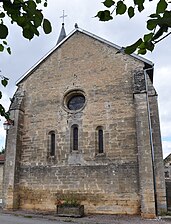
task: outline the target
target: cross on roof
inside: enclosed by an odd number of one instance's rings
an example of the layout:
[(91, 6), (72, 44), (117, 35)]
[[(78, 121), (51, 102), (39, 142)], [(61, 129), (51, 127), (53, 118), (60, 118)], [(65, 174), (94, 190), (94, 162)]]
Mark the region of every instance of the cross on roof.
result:
[(64, 22), (64, 18), (68, 16), (66, 15), (65, 14), (63, 9), (63, 15), (59, 17), (63, 19), (63, 24)]

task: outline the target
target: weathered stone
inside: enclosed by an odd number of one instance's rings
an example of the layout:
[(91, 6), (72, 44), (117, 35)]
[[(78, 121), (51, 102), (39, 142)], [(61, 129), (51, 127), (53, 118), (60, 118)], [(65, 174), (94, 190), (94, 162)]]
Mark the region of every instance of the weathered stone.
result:
[[(57, 195), (67, 195), (72, 193), (78, 196), (85, 209), (85, 213), (128, 214), (141, 214), (148, 217), (154, 217), (156, 213), (154, 191), (154, 183), (158, 184), (156, 190), (158, 208), (165, 208), (164, 187), (162, 174), (162, 165), (155, 165), (162, 160), (161, 142), (156, 140), (160, 137), (158, 114), (156, 111), (156, 100), (152, 97), (149, 101), (155, 122), (151, 125), (156, 126), (157, 138), (153, 132), (156, 157), (152, 163), (151, 145), (148, 114), (147, 110), (148, 104), (147, 90), (144, 75), (144, 61), (125, 54), (116, 54), (117, 49), (104, 41), (82, 32), (75, 32), (23, 79), (19, 83), (14, 99), (20, 99), (11, 105), (11, 116), (15, 121), (15, 125), (9, 130), (7, 138), (4, 189), (4, 205), (5, 209), (16, 208), (47, 211), (55, 211)], [(67, 108), (68, 94), (74, 95), (77, 91), (85, 96), (85, 106), (78, 111), (71, 111)], [(78, 150), (73, 150), (73, 126), (78, 128)], [(98, 131), (101, 127), (103, 131), (103, 152), (99, 154)], [(50, 133), (55, 133), (55, 155), (50, 155), (51, 139)], [(16, 97), (22, 94), (22, 99)], [(151, 86), (150, 93), (154, 92)], [(157, 175), (154, 181), (153, 175)]]

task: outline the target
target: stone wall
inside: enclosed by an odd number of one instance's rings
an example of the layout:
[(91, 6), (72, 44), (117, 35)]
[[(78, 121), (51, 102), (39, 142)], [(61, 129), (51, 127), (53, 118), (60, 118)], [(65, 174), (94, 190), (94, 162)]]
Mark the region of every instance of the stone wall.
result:
[(168, 211), (171, 211), (171, 180), (166, 180), (166, 186), (167, 200), (167, 207)]
[[(72, 199), (76, 199), (83, 204), (84, 204), (86, 213), (100, 213), (131, 214), (135, 214), (139, 213), (139, 200), (137, 182), (136, 164), (132, 163), (133, 164), (124, 164), (116, 165), (112, 164), (108, 165), (80, 166), (74, 166), (54, 167), (46, 166), (22, 167), (21, 170), (22, 171), (21, 178), (23, 181), (20, 186), (20, 206), (24, 209), (31, 209), (55, 211), (57, 199), (61, 201), (69, 196), (70, 194)], [(25, 183), (27, 179), (27, 186)]]
[[(94, 39), (78, 33), (72, 37), (66, 42), (43, 63), (39, 67), (37, 70), (22, 83), (25, 94), (25, 111), (23, 137), (23, 146), (21, 151), (20, 184), (20, 207), (22, 208), (55, 210), (55, 196), (58, 191), (69, 192), (67, 191), (76, 192), (85, 197), (81, 201), (85, 206), (87, 212), (137, 214), (139, 210), (138, 179), (135, 114), (132, 87), (133, 82), (132, 77), (132, 71), (134, 67), (142, 67), (143, 63), (126, 55), (116, 54), (116, 50), (109, 46), (101, 43)], [(86, 104), (84, 109), (77, 113), (71, 113), (66, 109), (63, 101), (66, 94), (73, 90), (80, 90), (84, 92), (86, 100)], [(104, 133), (104, 154), (96, 154), (96, 130), (98, 126), (103, 127)], [(71, 126), (77, 123), (79, 130), (79, 148), (77, 152), (71, 150), (71, 144), (70, 140), (71, 132)], [(54, 158), (49, 158), (48, 153), (48, 132), (54, 131), (56, 138), (56, 151)], [(35, 193), (34, 188), (39, 198), (35, 197)]]
[(0, 163), (0, 206), (2, 204), (3, 192), (3, 173), (4, 163)]

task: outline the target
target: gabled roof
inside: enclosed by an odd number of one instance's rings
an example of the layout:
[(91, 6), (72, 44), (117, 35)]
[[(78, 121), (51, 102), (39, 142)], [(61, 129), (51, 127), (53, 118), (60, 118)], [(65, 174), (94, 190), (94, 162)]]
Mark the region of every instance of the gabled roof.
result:
[[(22, 76), (17, 80), (16, 85), (18, 85), (23, 81), (29, 77), (37, 67), (38, 66), (45, 60), (57, 49), (65, 42), (74, 34), (77, 32), (79, 32), (91, 37), (97, 40), (114, 48), (120, 50), (123, 48), (119, 46), (96, 35), (89, 32), (78, 27), (77, 27), (69, 34), (60, 42), (53, 48), (43, 57), (35, 64)], [(152, 67), (153, 65), (154, 64), (150, 61), (138, 55), (133, 53), (133, 54), (129, 55), (143, 62), (148, 66), (146, 67)]]
[(171, 152), (164, 160), (164, 164), (165, 164), (169, 162), (171, 162)]

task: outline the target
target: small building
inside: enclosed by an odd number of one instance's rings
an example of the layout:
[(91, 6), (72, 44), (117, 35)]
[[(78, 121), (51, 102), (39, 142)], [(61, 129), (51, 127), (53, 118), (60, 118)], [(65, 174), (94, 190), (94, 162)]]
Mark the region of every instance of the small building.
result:
[(56, 211), (56, 200), (69, 195), (74, 195), (85, 208), (85, 213), (108, 214), (140, 214), (144, 217), (152, 218), (166, 210), (166, 199), (164, 171), (157, 101), (157, 94), (153, 85), (153, 62), (134, 54), (128, 55), (118, 51), (122, 48), (114, 44), (76, 26), (74, 30), (66, 37), (64, 23), (56, 46), (27, 72), (17, 83), (18, 88), (9, 109), (11, 118), (15, 124), (8, 130), (6, 143), (6, 155), (4, 181), (4, 209), (13, 209), (38, 210), (47, 212)]
[(169, 154), (164, 160), (164, 168), (165, 176), (166, 186), (167, 206), (169, 211), (171, 211), (171, 154)]
[(164, 160), (164, 166), (165, 178), (166, 180), (169, 179), (167, 180), (171, 179), (171, 154), (169, 154)]

